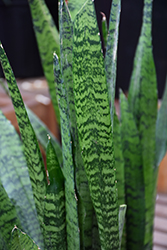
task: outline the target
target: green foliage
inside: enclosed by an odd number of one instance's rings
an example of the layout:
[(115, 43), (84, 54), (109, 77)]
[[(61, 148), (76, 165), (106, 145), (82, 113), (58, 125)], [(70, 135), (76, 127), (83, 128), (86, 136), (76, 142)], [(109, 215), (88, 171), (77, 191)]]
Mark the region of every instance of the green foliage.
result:
[[(4, 71), (20, 130), (21, 140), (12, 126), (0, 111), (0, 219), (0, 250), (21, 249), (35, 249), (50, 250), (54, 249), (83, 250), (91, 249), (96, 250), (138, 250), (152, 250), (152, 243), (156, 182), (159, 164), (165, 154), (167, 147), (167, 120), (166, 116), (167, 104), (167, 87), (164, 93), (162, 103), (157, 115), (157, 99), (156, 76), (151, 44), (151, 24), (152, 0), (144, 0), (143, 23), (135, 57), (128, 98), (120, 91), (120, 121), (117, 116), (114, 107), (117, 50), (120, 14), (120, 0), (113, 0), (110, 16), (109, 28), (103, 23), (103, 33), (106, 49), (105, 59), (102, 52), (101, 44), (93, 1), (59, 1), (59, 19), (60, 43), (58, 39), (59, 35), (43, 0), (30, 0), (29, 2), (43, 66), (50, 90), (51, 96), (60, 125), (61, 133), (61, 145), (46, 127), (29, 109), (25, 107), (7, 58), (2, 46), (0, 44), (0, 60)], [(38, 142), (41, 144), (46, 154), (47, 172), (45, 168)], [(126, 224), (124, 228), (125, 214), (126, 212)]]

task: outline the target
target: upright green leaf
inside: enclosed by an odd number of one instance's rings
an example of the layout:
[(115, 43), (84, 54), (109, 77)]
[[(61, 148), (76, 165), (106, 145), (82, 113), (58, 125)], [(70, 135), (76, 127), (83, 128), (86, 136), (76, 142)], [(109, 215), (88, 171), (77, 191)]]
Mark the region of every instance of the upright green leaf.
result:
[[(124, 160), (122, 148), (121, 134), (121, 130), (120, 123), (117, 116), (116, 111), (114, 113), (114, 126), (113, 130), (114, 142), (115, 163), (116, 178), (117, 182), (118, 198), (118, 206), (120, 206), (123, 204), (125, 204), (125, 189), (124, 170)], [(121, 248), (122, 250), (126, 249), (126, 226), (124, 226), (123, 235), (121, 236), (122, 238)]]
[(63, 82), (61, 76), (60, 68), (58, 59), (57, 55), (54, 55), (54, 69), (55, 79), (57, 83), (57, 92), (60, 111), (61, 130), (62, 134), (62, 148), (63, 162), (63, 166), (62, 170), (65, 178), (65, 192), (66, 202), (65, 200), (66, 208), (66, 217), (67, 239), (67, 249), (71, 250), (75, 249), (79, 249), (80, 245), (79, 228), (78, 224), (77, 203), (77, 198), (75, 190), (74, 171), (74, 167), (72, 153), (72, 142), (70, 132), (69, 121), (67, 101), (66, 90)]
[(75, 109), (74, 102), (73, 85), (72, 64), (72, 54), (73, 34), (73, 30), (72, 21), (66, 4), (64, 0), (61, 0), (59, 6), (59, 17), (60, 37), (60, 46), (61, 56), (60, 60), (61, 64), (61, 73), (63, 81), (65, 86), (67, 98), (68, 112), (69, 115), (70, 129), (73, 140), (75, 143), (75, 139), (76, 129), (75, 131), (76, 123)]
[(127, 100), (125, 96), (121, 92), (120, 96), (121, 120), (121, 129), (122, 145), (124, 160), (125, 182), (125, 193), (126, 195), (125, 200), (125, 204), (127, 204), (126, 223), (127, 250), (133, 249), (138, 250), (144, 249), (144, 241), (145, 219), (145, 212), (144, 185), (142, 163), (141, 146), (140, 142), (139, 133), (136, 126), (133, 116), (129, 109)]
[(72, 20), (74, 20), (76, 15), (80, 10), (86, 1), (84, 0), (79, 0), (81, 1), (75, 0), (66, 0), (66, 1), (68, 5), (69, 10), (71, 15)]
[(76, 174), (76, 187), (78, 194), (78, 213), (79, 217), (80, 239), (81, 249), (88, 248), (92, 246), (92, 235), (90, 234), (92, 227), (92, 223), (93, 218), (92, 214), (93, 212), (93, 208), (88, 185), (87, 179), (84, 168), (82, 159), (78, 136), (74, 101), (73, 85), (72, 62), (72, 56), (73, 34), (73, 27), (70, 15), (66, 6), (65, 1), (60, 1), (59, 17), (60, 37), (61, 61), (61, 66), (62, 78), (65, 86), (67, 98), (68, 109), (70, 129), (73, 143), (72, 143), (74, 159), (75, 163)]
[(101, 45), (98, 28), (96, 20), (96, 15), (94, 9), (93, 2), (89, 0), (77, 15), (74, 24), (73, 66), (74, 92), (76, 109), (77, 125), (84, 164), (85, 169), (88, 179), (91, 196), (96, 212), (102, 249), (112, 249), (118, 249), (119, 244), (118, 225), (118, 215), (117, 198), (115, 182), (114, 159), (111, 122), (105, 73), (103, 56), (101, 50)]
[(34, 29), (38, 45), (38, 48), (40, 53), (41, 61), (43, 69), (47, 82), (48, 82), (49, 90), (55, 113), (58, 124), (60, 123), (60, 117), (58, 105), (56, 96), (55, 85), (53, 70), (53, 54), (55, 51), (58, 55), (60, 55), (59, 34), (51, 15), (46, 5), (44, 0), (30, 0), (28, 1), (30, 8)]
[(15, 207), (10, 200), (0, 180), (0, 250), (10, 250), (10, 246), (11, 232), (13, 228), (15, 225), (20, 226), (20, 222), (18, 218), (17, 217), (17, 213)]
[(22, 249), (27, 250), (38, 250), (40, 249), (30, 237), (15, 226), (12, 231), (12, 235), (11, 248), (13, 250), (24, 250)]
[(163, 97), (160, 108), (158, 112), (157, 120), (156, 125), (156, 152), (155, 167), (158, 167), (163, 158), (164, 157), (167, 150), (167, 81), (166, 79), (166, 83), (165, 90), (163, 96)]
[(23, 146), (19, 137), (17, 133), (12, 125), (5, 117), (0, 110), (0, 132), (1, 130), (0, 137), (0, 179), (9, 197), (13, 202), (17, 213), (17, 217), (19, 218), (22, 230), (26, 231), (39, 245), (42, 241), (42, 237), (34, 201), (32, 189), (28, 171), (27, 164), (23, 149)]
[(53, 146), (51, 142), (50, 137), (48, 143), (47, 148), (47, 156), (46, 154), (47, 162), (47, 166), (49, 182), (47, 189), (45, 200), (44, 215), (44, 233), (45, 249), (49, 250), (54, 249), (66, 250), (66, 233), (65, 210), (65, 203), (64, 182), (64, 178)]
[(43, 228), (43, 216), (44, 202), (44, 198), (46, 191), (46, 177), (44, 165), (38, 143), (35, 134), (28, 117), (22, 98), (20, 93), (14, 76), (7, 58), (1, 43), (0, 48), (0, 59), (4, 72), (8, 85), (10, 94), (13, 104), (21, 135), (23, 143), (24, 149), (24, 153), (26, 157), (32, 188), (36, 207), (39, 221), (41, 228)]
[(137, 126), (139, 130), (142, 149), (143, 171), (144, 176), (145, 196), (145, 206), (146, 211), (145, 218), (145, 249), (152, 249), (152, 244), (154, 209), (154, 195), (155, 183), (154, 179), (155, 161), (155, 128), (157, 112), (157, 94), (156, 75), (154, 62), (152, 52), (151, 24), (152, 6), (152, 0), (145, 0), (144, 2), (143, 21), (141, 33), (138, 44), (134, 62), (134, 67), (131, 80), (129, 93), (128, 97), (130, 108), (133, 113)]
[(104, 45), (104, 50), (106, 50), (107, 42), (108, 33), (107, 20), (105, 15), (102, 11), (101, 13), (102, 17), (101, 25), (102, 31), (102, 37)]
[(109, 23), (109, 27), (106, 51), (105, 60), (105, 66), (107, 82), (109, 96), (109, 100), (110, 104), (111, 105), (110, 110), (112, 124), (113, 126), (114, 112), (114, 108), (115, 92), (116, 74), (117, 54), (118, 39), (119, 27), (120, 13), (121, 5), (121, 1), (119, 0), (113, 0), (112, 3), (110, 17)]
[(115, 162), (115, 167), (117, 184), (118, 194), (118, 204), (119, 206), (123, 204), (125, 204), (125, 189), (124, 184), (125, 186), (124, 179), (124, 159), (122, 149), (121, 132), (120, 123), (119, 121), (116, 113), (114, 113), (114, 127), (113, 132), (114, 140), (114, 144)]

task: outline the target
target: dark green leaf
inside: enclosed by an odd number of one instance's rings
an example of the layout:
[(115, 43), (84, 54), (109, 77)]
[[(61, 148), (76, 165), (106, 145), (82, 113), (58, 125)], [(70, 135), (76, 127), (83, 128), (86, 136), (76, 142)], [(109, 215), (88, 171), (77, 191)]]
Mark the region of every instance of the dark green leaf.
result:
[(28, 117), (22, 98), (20, 93), (14, 76), (7, 58), (2, 46), (0, 44), (0, 59), (4, 72), (7, 81), (10, 94), (13, 104), (21, 135), (23, 143), (24, 151), (26, 158), (28, 168), (35, 202), (38, 217), (40, 224), (42, 230), (43, 227), (43, 216), (44, 202), (44, 198), (46, 191), (46, 175), (44, 165), (38, 143), (33, 129)]
[(78, 219), (77, 208), (77, 198), (75, 190), (74, 173), (74, 167), (72, 153), (72, 142), (70, 133), (69, 120), (68, 111), (67, 98), (65, 86), (64, 82), (62, 80), (61, 75), (58, 58), (55, 54), (54, 57), (54, 71), (55, 77), (57, 84), (57, 92), (60, 111), (61, 130), (62, 138), (62, 145), (63, 165), (63, 169), (62, 167), (63, 174), (65, 178), (65, 189), (66, 205), (67, 239), (67, 245), (69, 250), (78, 249), (80, 247)]
[(76, 108), (77, 126), (84, 165), (88, 180), (91, 196), (96, 212), (102, 249), (111, 249), (111, 244), (113, 249), (118, 249), (119, 244), (118, 225), (118, 215), (117, 198), (115, 182), (114, 160), (111, 123), (107, 87), (104, 66), (104, 62), (99, 34), (93, 2), (89, 0), (77, 15), (75, 20), (74, 27), (73, 63), (74, 89), (75, 102)]
[(44, 231), (45, 249), (50, 250), (54, 249), (65, 250), (66, 248), (66, 228), (65, 203), (64, 180), (64, 178), (53, 146), (50, 139), (49, 139), (47, 147), (47, 166), (49, 182), (47, 189), (45, 200), (44, 217)]
[(15, 226), (12, 231), (12, 235), (11, 248), (13, 250), (24, 250), (22, 249), (27, 250), (38, 250), (40, 249), (30, 237)]
[(40, 53), (41, 61), (43, 69), (47, 82), (48, 82), (49, 90), (55, 113), (58, 124), (60, 124), (60, 117), (58, 105), (57, 101), (55, 88), (56, 88), (54, 79), (53, 68), (53, 54), (55, 51), (59, 57), (60, 53), (59, 36), (58, 31), (50, 13), (46, 5), (44, 0), (30, 0), (28, 1), (30, 8), (34, 29), (38, 45), (38, 48)]
[(125, 204), (127, 204), (126, 223), (127, 247), (128, 250), (134, 249), (139, 250), (144, 249), (144, 241), (145, 219), (145, 210), (144, 189), (144, 185), (142, 163), (141, 146), (140, 142), (139, 133), (136, 126), (133, 116), (129, 109), (127, 99), (121, 91), (120, 97), (121, 119), (121, 128), (122, 146), (124, 159), (125, 183), (125, 193), (126, 195)]
[(155, 141), (157, 109), (157, 94), (156, 75), (155, 68), (152, 51), (151, 25), (152, 9), (152, 0), (145, 0), (144, 2), (143, 21), (141, 33), (138, 44), (134, 62), (134, 67), (131, 80), (129, 93), (128, 97), (130, 108), (133, 113), (137, 126), (139, 130), (142, 149), (143, 170), (145, 191), (145, 246), (146, 249), (152, 249), (153, 222), (154, 200), (154, 194), (155, 184), (154, 180), (155, 160)]
[(0, 250), (10, 250), (10, 246), (11, 232), (12, 230), (15, 225), (20, 226), (20, 222), (18, 218), (17, 217), (17, 213), (15, 207), (10, 200), (0, 180)]
[(62, 156), (62, 152), (61, 147), (59, 142), (56, 138), (42, 121), (28, 108), (26, 107), (27, 112), (31, 123), (35, 132), (36, 135), (39, 142), (42, 146), (46, 153), (46, 149), (48, 140), (48, 135), (50, 135), (52, 143), (55, 149), (57, 157), (58, 157), (59, 163), (61, 167), (63, 163)]
[(31, 184), (28, 171), (26, 159), (24, 155), (23, 146), (17, 133), (14, 128), (11, 124), (0, 111), (0, 132), (1, 130), (0, 138), (0, 178), (3, 185), (9, 197), (12, 201), (16, 209), (17, 215), (19, 219), (21, 224), (21, 228), (25, 231), (39, 244), (43, 241), (41, 232), (37, 216), (33, 195)]

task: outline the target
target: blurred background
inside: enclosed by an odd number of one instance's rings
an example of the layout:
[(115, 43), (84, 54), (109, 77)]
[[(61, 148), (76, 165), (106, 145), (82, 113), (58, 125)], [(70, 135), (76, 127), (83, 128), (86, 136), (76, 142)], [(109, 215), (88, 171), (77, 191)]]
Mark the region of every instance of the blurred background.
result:
[[(8, 57), (13, 69), (14, 73), (17, 78), (21, 78), (38, 77), (43, 76), (42, 66), (41, 65), (39, 55), (32, 24), (30, 12), (27, 0), (0, 0), (0, 38), (6, 51)], [(117, 72), (116, 95), (117, 98), (119, 87), (125, 91), (128, 90), (129, 83), (132, 70), (134, 54), (140, 33), (142, 20), (143, 0), (122, 0), (122, 6), (120, 24), (120, 31), (118, 49), (118, 63)], [(161, 98), (163, 93), (167, 69), (167, 0), (153, 0), (153, 29), (152, 33), (153, 37), (153, 52), (157, 74), (159, 98)], [(109, 21), (110, 8), (112, 0), (94, 0), (99, 28), (101, 28), (101, 21), (102, 17), (100, 12), (103, 12)], [(45, 0), (50, 11), (58, 28), (58, 0)], [(0, 77), (4, 76), (0, 67)]]

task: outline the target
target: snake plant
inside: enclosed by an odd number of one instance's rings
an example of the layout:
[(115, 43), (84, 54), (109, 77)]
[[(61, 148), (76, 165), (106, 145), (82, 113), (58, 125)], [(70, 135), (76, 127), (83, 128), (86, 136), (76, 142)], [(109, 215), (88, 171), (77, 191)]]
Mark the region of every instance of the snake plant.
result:
[[(8, 86), (8, 91), (14, 107), (20, 131), (20, 138), (13, 127), (0, 111), (0, 240), (0, 249), (6, 250), (13, 249), (71, 250), (87, 249), (100, 250), (138, 250), (152, 250), (152, 243), (154, 211), (158, 166), (167, 151), (167, 111), (167, 89), (164, 93), (161, 108), (157, 112), (157, 98), (156, 75), (152, 53), (151, 34), (151, 24), (152, 0), (144, 0), (143, 22), (135, 57), (128, 98), (120, 90), (120, 120), (117, 116), (114, 105), (118, 36), (121, 4), (120, 0), (113, 0), (110, 14), (109, 27), (105, 26), (104, 38), (106, 51), (104, 59), (96, 18), (93, 1), (68, 1), (60, 0), (59, 7), (59, 34), (51, 19), (50, 14), (43, 0), (30, 0), (29, 3), (42, 62), (50, 93), (60, 127), (61, 135), (61, 145), (46, 127), (24, 104), (11, 68), (2, 45), (0, 45), (0, 59)], [(38, 142), (42, 145), (46, 153), (46, 167), (44, 164)]]

